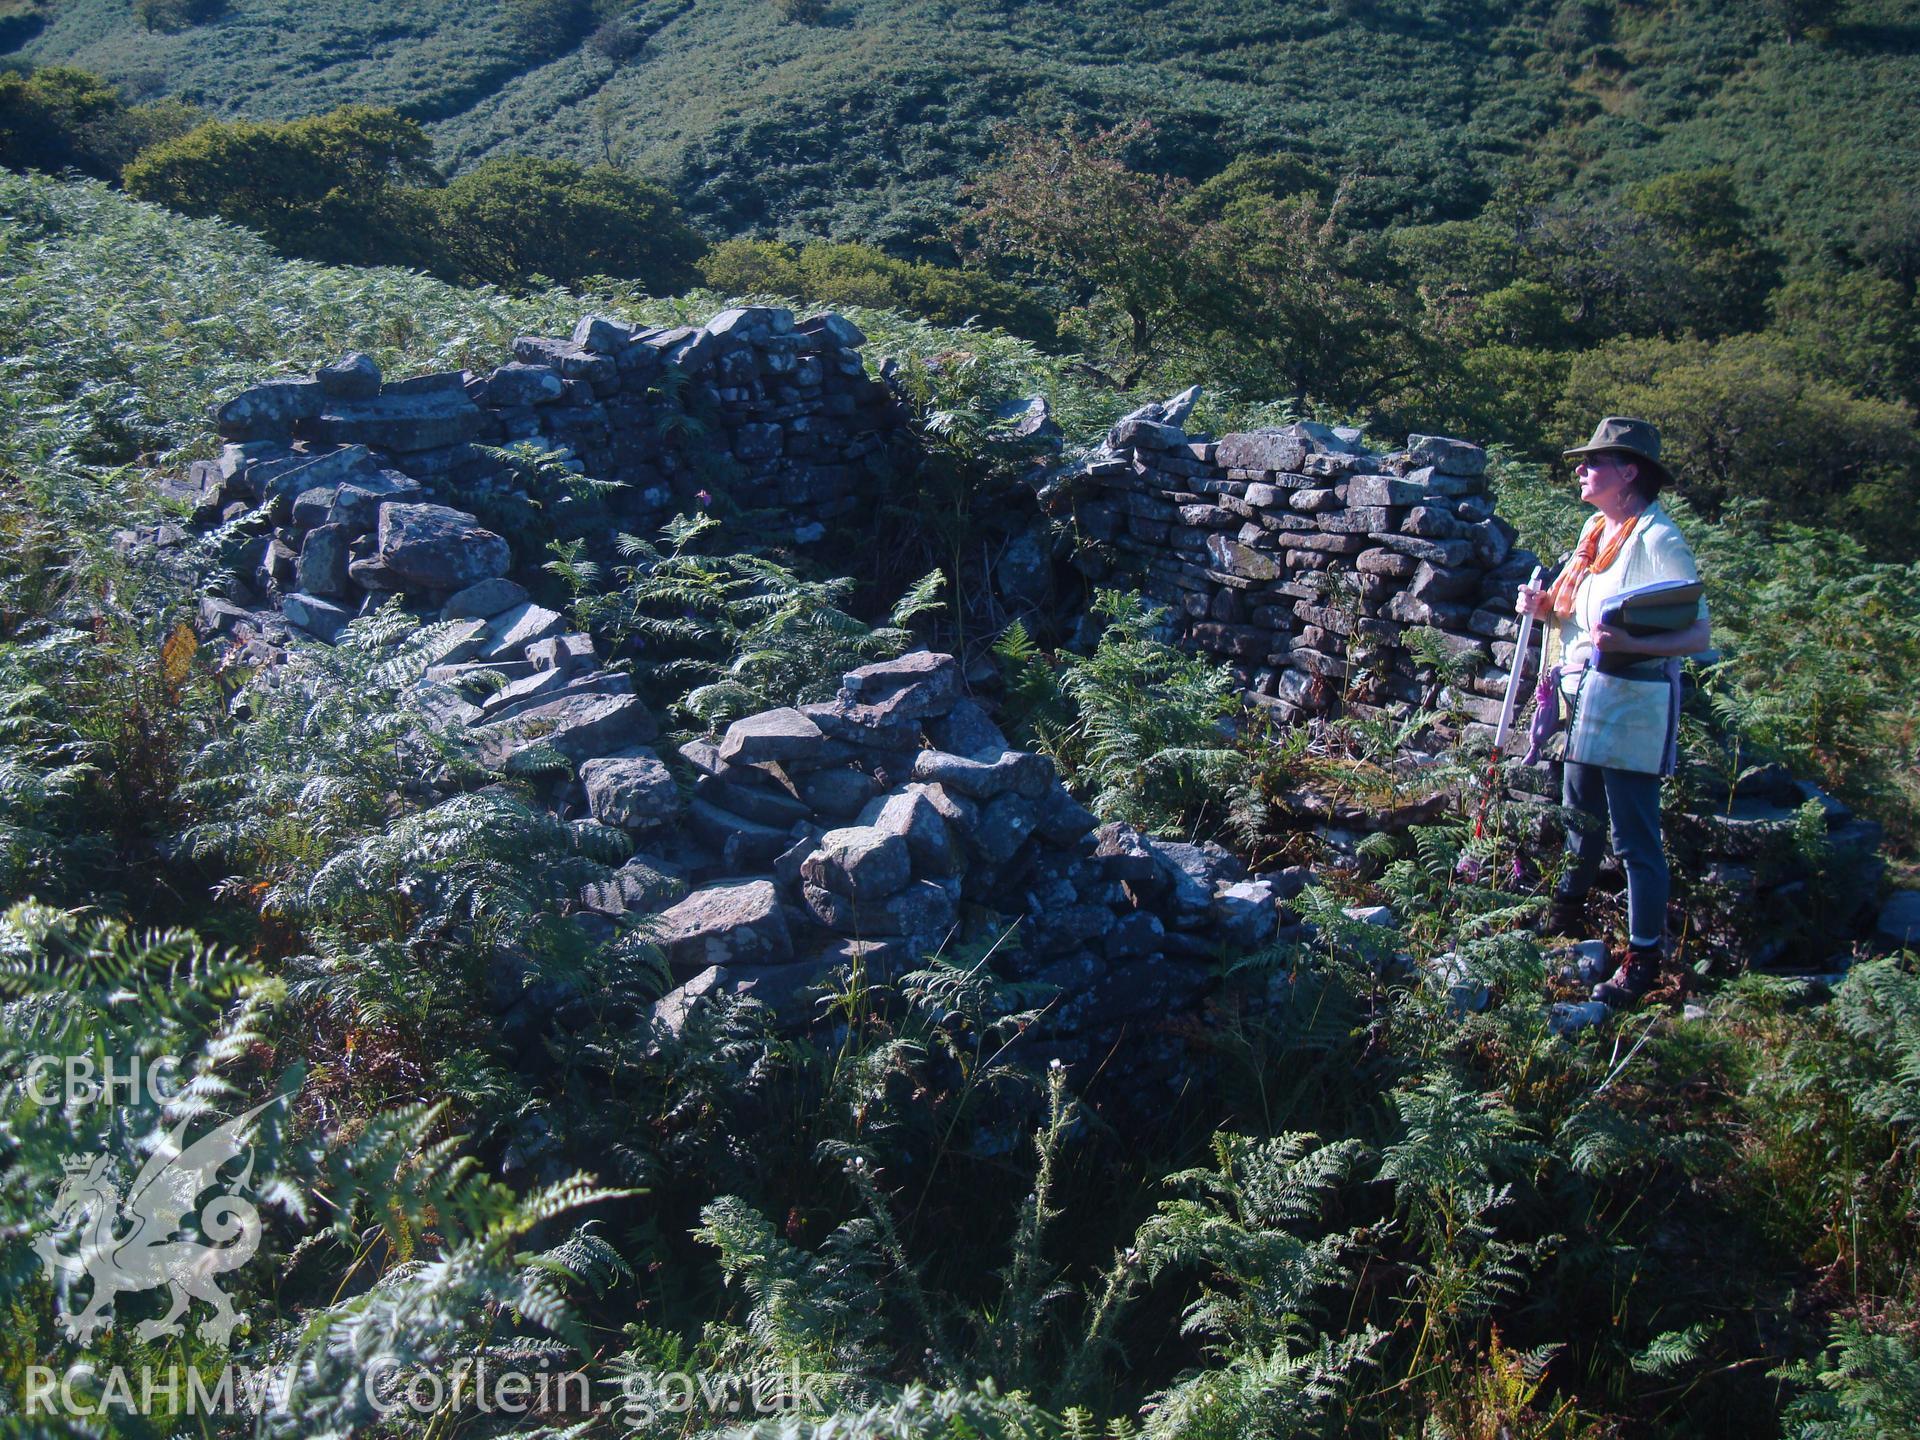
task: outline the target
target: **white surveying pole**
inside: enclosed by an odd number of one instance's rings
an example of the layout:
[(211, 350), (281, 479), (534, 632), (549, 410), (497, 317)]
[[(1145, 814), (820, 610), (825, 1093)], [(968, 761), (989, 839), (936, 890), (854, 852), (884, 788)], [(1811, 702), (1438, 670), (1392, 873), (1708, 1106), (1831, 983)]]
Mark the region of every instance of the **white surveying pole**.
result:
[[(1521, 617), (1517, 644), (1496, 735), (1494, 753), (1496, 760), (1504, 750), (1512, 727), (1533, 631), (1536, 621), (1530, 612)], [(1543, 576), (1543, 568), (1536, 565), (1528, 582), (1528, 589), (1537, 588)]]

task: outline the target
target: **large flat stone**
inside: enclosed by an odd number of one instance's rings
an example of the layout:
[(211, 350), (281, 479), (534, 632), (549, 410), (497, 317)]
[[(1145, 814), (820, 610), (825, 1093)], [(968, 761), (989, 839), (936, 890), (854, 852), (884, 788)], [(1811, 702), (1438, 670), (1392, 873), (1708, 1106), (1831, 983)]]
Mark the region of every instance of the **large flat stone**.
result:
[(526, 590), (517, 583), (502, 577), (491, 577), (460, 590), (450, 597), (441, 612), (442, 619), (490, 619), (525, 603), (528, 598)]
[(332, 643), (354, 617), (353, 612), (328, 599), (304, 593), (286, 595), (281, 604), (281, 611), (287, 621), (316, 638)]
[(1473, 558), (1473, 548), (1471, 542), (1461, 539), (1445, 540), (1429, 540), (1409, 535), (1377, 533), (1368, 538), (1382, 545), (1418, 560), (1449, 568), (1457, 568), (1465, 565)]
[(1438, 473), (1463, 477), (1477, 477), (1484, 473), (1487, 463), (1486, 452), (1481, 446), (1465, 441), (1448, 437), (1413, 434), (1408, 437), (1407, 452), (1416, 467), (1430, 467)]
[(1253, 471), (1298, 471), (1306, 453), (1306, 445), (1301, 439), (1272, 430), (1228, 433), (1220, 438), (1216, 454), (1217, 463), (1223, 468)]
[[(285, 459), (257, 467), (249, 472), (249, 478), (263, 498), (298, 496), (307, 490), (329, 486), (378, 486), (383, 475), (365, 446), (349, 445), (317, 448), (305, 447), (292, 451)], [(343, 517), (329, 514), (328, 519), (338, 521)]]
[(647, 922), (646, 932), (677, 971), (699, 970), (711, 965), (782, 963), (793, 958), (793, 943), (776, 887), (770, 879), (756, 879), (710, 886), (694, 892)]
[(878, 721), (926, 720), (949, 713), (960, 698), (960, 667), (953, 656), (924, 650), (851, 670), (843, 678), (838, 697), (842, 702), (873, 710)]
[(854, 900), (810, 881), (803, 881), (802, 894), (807, 908), (820, 923), (837, 934), (852, 936), (891, 936), (912, 937), (928, 949), (937, 944), (958, 915), (955, 899), (943, 886), (929, 880), (914, 880), (901, 890), (878, 900)]
[(511, 718), (477, 727), (471, 733), (488, 763), (497, 765), (518, 750), (538, 741), (547, 743), (576, 763), (646, 744), (657, 736), (657, 723), (641, 701), (632, 695), (574, 694), (539, 703)]
[[(357, 535), (374, 529), (377, 524), (380, 506), (385, 503), (427, 503), (426, 491), (419, 481), (398, 471), (369, 468), (353, 471), (350, 477), (337, 486), (335, 498), (327, 516), (328, 522), (346, 525)], [(365, 454), (364, 447), (346, 447)]]
[(499, 615), (490, 624), (488, 641), (484, 653), (487, 659), (504, 660), (521, 658), (529, 645), (560, 635), (566, 631), (566, 620), (559, 613), (529, 602), (525, 602)]
[(434, 590), (460, 590), (485, 579), (504, 575), (511, 566), (511, 551), (504, 539), (480, 526), (473, 515), (440, 505), (382, 503), (378, 521), (378, 559), (384, 567), (407, 583)]
[(878, 899), (900, 890), (911, 877), (912, 867), (908, 845), (903, 835), (870, 825), (838, 828), (827, 832), (801, 866), (801, 875), (811, 883), (856, 900)]
[(972, 799), (989, 800), (1012, 791), (1036, 800), (1055, 780), (1052, 764), (1042, 756), (1025, 752), (1007, 751), (991, 763), (933, 750), (921, 750), (913, 758), (912, 779), (944, 786)]
[(730, 764), (759, 764), (800, 758), (816, 750), (825, 737), (817, 724), (797, 709), (786, 707), (743, 718), (730, 724), (720, 746), (720, 758)]
[(326, 412), (300, 422), (301, 432), (323, 441), (366, 444), (401, 455), (472, 441), (482, 433), (483, 414), (461, 389), (395, 394), (391, 384), (380, 397), (362, 402), (336, 403)]
[(1255, 581), (1270, 581), (1281, 577), (1285, 572), (1285, 567), (1278, 556), (1255, 550), (1222, 534), (1216, 533), (1208, 536), (1205, 546), (1214, 563), (1222, 570), (1239, 577)]
[(238, 440), (276, 437), (290, 433), (295, 422), (318, 415), (326, 404), (326, 395), (316, 380), (281, 380), (265, 382), (242, 391), (219, 406), (214, 415), (216, 427), (223, 437)]
[(643, 828), (673, 818), (682, 812), (686, 804), (668, 769), (653, 752), (644, 750), (628, 756), (595, 758), (582, 765), (578, 774), (587, 794), (590, 814), (602, 823), (627, 828)]
[(1353, 506), (1386, 506), (1401, 507), (1419, 504), (1427, 492), (1411, 481), (1384, 475), (1359, 475), (1347, 480), (1346, 503)]

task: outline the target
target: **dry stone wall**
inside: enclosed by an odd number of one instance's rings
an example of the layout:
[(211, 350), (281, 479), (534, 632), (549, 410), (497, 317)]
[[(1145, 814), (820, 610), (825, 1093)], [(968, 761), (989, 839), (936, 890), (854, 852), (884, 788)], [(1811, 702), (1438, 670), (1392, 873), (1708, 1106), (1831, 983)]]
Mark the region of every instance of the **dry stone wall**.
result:
[[(743, 507), (778, 511), (788, 540), (807, 544), (856, 507), (903, 432), (903, 416), (888, 385), (865, 374), (859, 328), (835, 313), (798, 321), (784, 308), (744, 308), (726, 311), (699, 327), (642, 327), (591, 314), (566, 339), (523, 337), (513, 342), (514, 359), (488, 372), (448, 372), (386, 380), (369, 356), (351, 354), (305, 378), (265, 382), (226, 400), (214, 418), (226, 445), (218, 460), (196, 463), (171, 492), (202, 523), (236, 521), (263, 506), (266, 514), (238, 562), (239, 584), (213, 619), (267, 607), (296, 627), (330, 640), (350, 619), (397, 593), (427, 604), (513, 568), (513, 537), (488, 531), (474, 511), (537, 501), (559, 532), (606, 543), (617, 528), (648, 535), (673, 514), (711, 502), (720, 488)], [(545, 466), (614, 484), (530, 495), (525, 470), (499, 455), (506, 446), (529, 446)]]
[[(810, 985), (853, 960), (877, 978), (896, 978), (935, 952), (998, 941), (996, 968), (1056, 993), (1037, 1036), (1068, 1062), (1105, 1054), (1116, 1031), (1193, 1011), (1214, 982), (1216, 960), (1274, 939), (1305, 872), (1254, 876), (1219, 846), (1170, 844), (1097, 820), (1067, 794), (1046, 758), (1014, 749), (964, 688), (955, 658), (924, 651), (848, 673), (834, 701), (764, 712), (663, 755), (656, 719), (594, 644), (523, 586), (543, 558), (521, 536), (493, 532), (474, 513), (524, 481), (496, 448), (529, 441), (554, 462), (598, 481), (619, 480), (614, 513), (573, 513), (574, 530), (649, 527), (698, 504), (718, 465), (747, 502), (777, 510), (786, 537), (805, 545), (862, 503), (873, 470), (902, 433), (902, 414), (886, 384), (866, 378), (857, 329), (840, 317), (743, 308), (694, 329), (652, 331), (589, 315), (566, 341), (526, 336), (497, 370), (384, 379), (368, 356), (350, 355), (305, 379), (265, 382), (226, 401), (215, 416), (227, 447), (173, 489), (200, 521), (248, 528), (237, 585), (203, 604), (204, 623), (270, 655), (295, 630), (331, 642), (351, 619), (395, 598), (434, 625), (422, 697), (439, 720), (466, 734), (480, 759), (499, 766), (536, 747), (565, 757), (575, 776), (549, 796), (557, 812), (625, 829), (634, 857), (574, 900), (580, 922), (607, 935), (636, 924), (658, 943), (678, 983), (652, 1017), (672, 1028), (715, 993), (752, 995), (795, 1024), (810, 1014)], [(584, 1008), (579, 998), (504, 971), (495, 978), (505, 1028), (529, 1041)], [(1127, 1064), (1151, 1065), (1172, 1039), (1129, 1046)]]
[[(810, 1018), (813, 985), (856, 962), (872, 981), (895, 980), (933, 955), (996, 942), (996, 969), (1058, 993), (1033, 1037), (1068, 1064), (1098, 1058), (1126, 1026), (1146, 1031), (1119, 1068), (1171, 1070), (1178, 1042), (1159, 1022), (1195, 1010), (1215, 982), (1216, 961), (1276, 939), (1286, 919), (1281, 905), (1308, 882), (1303, 870), (1255, 876), (1218, 845), (1167, 843), (1095, 818), (1068, 794), (1045, 757), (1013, 749), (982, 707), (966, 696), (955, 657), (922, 651), (848, 672), (832, 701), (766, 711), (734, 722), (719, 739), (686, 742), (670, 757), (650, 745), (658, 730), (623, 676), (602, 669), (592, 641), (522, 599), (494, 616), (452, 623), (440, 662), (424, 678), (441, 721), (464, 729), (482, 756), (500, 764), (533, 745), (552, 747), (572, 761), (576, 779), (551, 796), (557, 811), (626, 830), (635, 852), (609, 879), (583, 887), (573, 906), (581, 923), (609, 938), (631, 925), (659, 945), (678, 985), (654, 1006), (653, 1021), (672, 1030), (716, 993), (752, 997), (795, 1026)], [(585, 1022), (582, 999), (506, 972), (496, 977), (504, 1029), (532, 1044), (549, 1023)], [(441, 688), (486, 669), (508, 682), (478, 705), (446, 697)], [(458, 598), (465, 609), (515, 601), (504, 582), (487, 580)]]
[[(646, 922), (683, 984), (656, 1008), (669, 1022), (698, 997), (725, 987), (804, 1016), (801, 987), (854, 960), (876, 979), (894, 979), (932, 954), (999, 940), (995, 967), (1011, 978), (1037, 981), (1058, 992), (1041, 1027), (1051, 1054), (1072, 1062), (1086, 1059), (1121, 1026), (1192, 1010), (1213, 984), (1217, 956), (1244, 953), (1277, 935), (1281, 901), (1302, 886), (1305, 874), (1252, 877), (1222, 848), (1157, 841), (1118, 824), (1102, 825), (1067, 793), (1045, 757), (1011, 748), (984, 709), (963, 694), (960, 667), (952, 655), (918, 652), (849, 672), (832, 701), (769, 711), (734, 722), (716, 743), (697, 739), (678, 750), (694, 780), (685, 808), (641, 806), (634, 890), (652, 900), (652, 877), (665, 874), (694, 888)], [(583, 773), (591, 813), (610, 824), (632, 821), (624, 792), (587, 767)], [(586, 900), (609, 911), (626, 904), (627, 890), (621, 877)], [(639, 764), (655, 776), (654, 757), (632, 751), (607, 765)]]
[[(1418, 434), (1392, 454), (1369, 451), (1358, 431), (1305, 423), (1205, 439), (1182, 429), (1190, 394), (1134, 412), (1113, 427), (1102, 450), (1041, 492), (1049, 513), (1072, 521), (1083, 541), (1075, 562), (1099, 583), (1137, 589), (1169, 608), (1176, 640), (1231, 665), (1249, 700), (1293, 721), (1334, 708), (1406, 714), (1418, 706), (1452, 706), (1489, 731), (1497, 722), (1517, 635), (1512, 601), (1538, 559), (1515, 545), (1515, 531), (1495, 513), (1485, 480), (1486, 454), (1477, 444)], [(1470, 677), (1458, 693), (1444, 691), (1407, 642), (1416, 627), (1465, 666)]]
[[(566, 341), (526, 336), (497, 369), (385, 380), (369, 358), (352, 354), (304, 379), (255, 385), (219, 408), (224, 452), (169, 488), (200, 522), (242, 534), (237, 582), (201, 606), (204, 629), (231, 632), (266, 662), (294, 629), (330, 641), (351, 619), (396, 597), (435, 626), (425, 696), (494, 765), (536, 746), (564, 755), (575, 776), (549, 797), (561, 815), (589, 815), (634, 837), (635, 858), (575, 898), (580, 922), (607, 933), (638, 923), (661, 945), (677, 983), (652, 1018), (671, 1028), (718, 992), (753, 995), (796, 1024), (808, 1017), (811, 984), (850, 960), (892, 978), (936, 950), (1001, 939), (995, 968), (1055, 994), (1036, 1036), (1067, 1061), (1103, 1058), (1126, 1029), (1126, 1064), (1176, 1074), (1177, 1018), (1198, 1012), (1225, 958), (1295, 932), (1285, 905), (1311, 878), (1302, 868), (1254, 876), (1220, 847), (1163, 842), (1096, 819), (1069, 796), (1044, 757), (1011, 749), (948, 656), (922, 652), (848, 673), (834, 701), (764, 712), (663, 756), (656, 719), (594, 644), (525, 589), (543, 557), (521, 536), (490, 531), (475, 514), (527, 482), (496, 448), (524, 440), (557, 465), (619, 489), (541, 496), (577, 535), (648, 529), (697, 504), (721, 475), (803, 546), (858, 509), (876, 469), (911, 459), (902, 411), (886, 384), (866, 377), (857, 329), (840, 317), (742, 308), (695, 328), (659, 331), (589, 315)], [(1327, 711), (1447, 706), (1490, 728), (1514, 653), (1513, 592), (1536, 562), (1492, 509), (1481, 448), (1459, 439), (1413, 435), (1402, 450), (1374, 452), (1355, 431), (1305, 424), (1205, 438), (1183, 429), (1195, 390), (1124, 416), (1099, 452), (1041, 486), (1041, 510), (1075, 529), (1074, 565), (1098, 583), (1133, 586), (1169, 606), (1175, 640), (1233, 666), (1250, 702), (1293, 722)], [(1731, 808), (1675, 826), (1712, 884), (1750, 902), (1801, 800), (1823, 799), (1834, 845), (1870, 857), (1879, 832), (1784, 773)], [(497, 995), (508, 1029), (531, 1040), (584, 1005), (503, 973)], [(1417, 628), (1466, 667), (1461, 691), (1448, 692), (1411, 639)]]

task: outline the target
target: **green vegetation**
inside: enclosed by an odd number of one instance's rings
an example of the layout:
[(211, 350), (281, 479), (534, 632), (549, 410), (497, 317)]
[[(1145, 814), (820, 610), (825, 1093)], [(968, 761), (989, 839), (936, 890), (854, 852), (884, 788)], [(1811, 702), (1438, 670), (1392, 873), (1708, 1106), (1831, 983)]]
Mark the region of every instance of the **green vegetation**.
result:
[(0, 163), (9, 168), (57, 172), (72, 168), (101, 179), (117, 179), (123, 168), (147, 147), (188, 131), (205, 118), (191, 106), (172, 100), (129, 106), (118, 90), (90, 74), (67, 68), (53, 67), (24, 74), (14, 71), (0, 72)]
[(1726, 8), (1682, 0), (1492, 0), (1270, 5), (1214, 0), (1145, 28), (1114, 0), (1023, 0), (1005, 5), (772, 6), (763, 0), (410, 0), (375, 17), (356, 0), (326, 8), (327, 34), (289, 0), (242, 0), (196, 18), (189, 37), (152, 32), (116, 0), (80, 0), (49, 14), (22, 58), (93, 64), (131, 96), (165, 95), (248, 115), (187, 133), (188, 109), (131, 103), (70, 71), (0, 79), (0, 145), (15, 163), (125, 174), (136, 194), (257, 227), (288, 253), (335, 262), (410, 264), (463, 283), (578, 285), (606, 273), (666, 294), (701, 276), (718, 291), (907, 310), (943, 325), (973, 319), (1058, 348), (1118, 388), (1174, 388), (1199, 378), (1245, 402), (1279, 398), (1395, 429), (1467, 432), (1546, 464), (1600, 412), (1640, 412), (1662, 425), (1694, 503), (1710, 518), (1736, 498), (1765, 498), (1776, 521), (1842, 528), (1888, 561), (1912, 554), (1920, 526), (1904, 497), (1920, 473), (1920, 352), (1914, 348), (1920, 158), (1910, 125), (1915, 17), (1905, 0)]
[(802, 245), (741, 239), (717, 242), (698, 262), (705, 287), (725, 295), (791, 297), (819, 307), (893, 309), (919, 315), (938, 325), (988, 324), (1045, 344), (1057, 339), (1052, 309), (1028, 290), (976, 270), (899, 260), (865, 244), (812, 242)]
[(288, 123), (210, 122), (142, 151), (123, 172), (128, 192), (191, 215), (218, 216), (259, 231), (285, 253), (328, 263), (411, 265), (470, 283), (523, 284), (538, 276), (571, 284), (590, 274), (638, 279), (659, 292), (684, 288), (702, 246), (665, 191), (613, 168), (527, 158), (492, 160), (442, 186), (428, 162), (432, 144), (418, 124), (390, 110), (344, 107), (325, 115)]
[(259, 231), (285, 253), (335, 264), (421, 263), (430, 251), (424, 231), (427, 212), (413, 187), (429, 177), (429, 141), (417, 125), (392, 112), (351, 106), (324, 116), (288, 123), (210, 122), (143, 152), (124, 169), (128, 193), (195, 216), (219, 216)]
[[(937, 954), (889, 986), (851, 966), (814, 998), (828, 1022), (805, 1036), (775, 1033), (753, 1002), (715, 1003), (677, 1032), (650, 1018), (669, 977), (641, 932), (585, 926), (566, 901), (627, 857), (624, 834), (549, 813), (546, 770), (491, 771), (448, 740), (418, 679), (433, 634), (391, 609), (269, 668), (196, 646), (184, 614), (223, 562), (220, 533), (173, 550), (121, 553), (112, 532), (159, 515), (152, 479), (212, 450), (210, 403), (243, 384), (360, 348), (391, 372), (496, 364), (515, 334), (563, 331), (588, 306), (667, 323), (717, 309), (720, 296), (456, 288), (417, 272), (288, 261), (235, 225), (184, 218), (88, 182), (0, 175), (0, 354), (0, 1110), (10, 1148), (0, 1184), (0, 1427), (57, 1428), (22, 1412), (32, 1365), (220, 1365), (203, 1338), (143, 1339), (129, 1323), (76, 1349), (34, 1249), (70, 1156), (99, 1152), (129, 1175), (168, 1114), (140, 1101), (104, 1140), (82, 1108), (40, 1103), (18, 1079), (30, 1054), (181, 1055), (193, 1103), (227, 1112), (278, 1094), (254, 1151), (269, 1243), (230, 1285), (252, 1320), (237, 1357), (297, 1366), (289, 1408), (260, 1431), (437, 1436), (504, 1425), (458, 1400), (380, 1418), (363, 1381), (476, 1364), (585, 1369), (610, 1412), (538, 1417), (544, 1434), (1045, 1437), (1895, 1435), (1920, 1429), (1913, 1085), (1920, 1070), (1920, 977), (1911, 954), (1857, 964), (1824, 1004), (1812, 985), (1749, 975), (1730, 945), (1698, 974), (1702, 1015), (1650, 1011), (1563, 1039), (1541, 1003), (1575, 993), (1516, 922), (1539, 903), (1553, 863), (1524, 842), (1534, 808), (1503, 803), (1378, 837), (1294, 903), (1317, 937), (1225, 956), (1188, 1088), (1136, 1114), (1103, 1068), (1077, 1094), (1025, 1033), (1054, 996), (1000, 977), (990, 952)], [(887, 497), (926, 529), (871, 562), (928, 578), (859, 588), (686, 519), (602, 577), (563, 543), (534, 556), (602, 633), (639, 636), (650, 698), (698, 723), (814, 693), (841, 665), (903, 645), (945, 576), (955, 624), (973, 489), (1018, 468), (991, 406), (1039, 389), (1079, 445), (1129, 400), (1092, 369), (1229, 378), (1193, 421), (1215, 431), (1259, 413), (1240, 396), (1337, 397), (1388, 422), (1423, 405), (1511, 406), (1503, 432), (1537, 448), (1626, 388), (1663, 418), (1714, 511), (1680, 512), (1711, 575), (1722, 663), (1689, 746), (1693, 771), (1784, 755), (1895, 821), (1910, 824), (1920, 568), (1788, 517), (1883, 527), (1911, 425), (1910, 273), (1762, 268), (1774, 237), (1718, 175), (1624, 191), (1617, 211), (1543, 214), (1537, 243), (1478, 219), (1373, 236), (1355, 194), (1318, 167), (1245, 163), (1194, 186), (1083, 145), (1075, 182), (1134, 203), (1234, 300), (1288, 320), (1238, 336), (1217, 311), (1194, 329), (1147, 291), (1138, 347), (1120, 273), (1089, 269), (1062, 329), (1086, 354), (1050, 354), (1004, 334), (855, 309), (875, 352), (897, 357), (932, 454), (924, 495)], [(1159, 642), (1138, 597), (1106, 596), (1088, 654), (1045, 656), (1017, 632), (1001, 638), (1006, 722), (1047, 749), (1086, 803), (1164, 834), (1228, 834), (1263, 863), (1313, 858), (1277, 821), (1302, 789), (1379, 801), (1466, 777), (1464, 756), (1408, 774), (1394, 727), (1350, 721), (1285, 738), (1220, 728), (1220, 676)], [(435, 190), (390, 175), (421, 157), (403, 120), (355, 112), (171, 140), (139, 163), (184, 185), (159, 159), (331, 136), (346, 169), (300, 193), (312, 234), (350, 247), (337, 206)], [(1737, 407), (1775, 371), (1799, 421), (1833, 426), (1834, 479), (1812, 463), (1746, 502), (1750, 466), (1800, 463)], [(807, 245), (714, 253), (833, 280), (864, 272), (889, 304), (935, 288), (921, 267)], [(1502, 461), (1499, 503), (1542, 549), (1565, 544), (1575, 506), (1536, 464)], [(1075, 281), (1017, 166), (980, 237)], [(589, 187), (589, 173), (513, 165), (467, 172), (479, 235), (490, 183)], [(238, 1433), (240, 1425), (180, 1413), (96, 1422), (109, 1434)], [(1640, 266), (1700, 307), (1686, 323), (1632, 312)], [(1419, 360), (1327, 351), (1357, 313)], [(759, 1384), (788, 1412), (754, 1427), (726, 1406)], [(1801, 53), (1838, 22), (1800, 10), (1779, 23)], [(516, 1003), (532, 995), (567, 1024), (529, 1036)], [(1602, 20), (1571, 7), (1565, 33), (1605, 49)], [(526, 256), (459, 259), (528, 284)], [(1815, 825), (1801, 840), (1807, 874), (1826, 883)], [(1378, 902), (1403, 917), (1390, 931), (1348, 913)]]
[[(79, 0), (54, 8), (20, 55), (35, 64), (79, 64), (142, 98), (164, 93), (255, 119), (297, 119), (349, 103), (394, 107), (431, 125), (439, 153), (456, 170), (500, 154), (529, 152), (585, 165), (616, 158), (668, 183), (694, 217), (726, 233), (861, 240), (913, 259), (940, 248), (960, 183), (993, 154), (992, 127), (1018, 115), (1102, 125), (1146, 117), (1156, 129), (1144, 166), (1202, 181), (1235, 156), (1286, 153), (1352, 182), (1353, 221), (1363, 228), (1469, 216), (1508, 185), (1514, 159), (1531, 160), (1539, 193), (1603, 194), (1673, 173), (1727, 167), (1766, 230), (1789, 234), (1795, 256), (1848, 248), (1883, 208), (1920, 184), (1906, 100), (1916, 81), (1906, 0), (1854, 0), (1842, 6), (1716, 6), (1692, 0), (1464, 0), (1360, 0), (1334, 5), (1207, 0), (1145, 26), (1122, 0), (1022, 0), (991, 6), (861, 0), (825, 7), (824, 22), (784, 23), (770, 0), (646, 0), (621, 6), (608, 0), (338, 0), (322, 9), (285, 0), (232, 0), (217, 17), (175, 34), (148, 32), (125, 0)], [(617, 62), (593, 40), (607, 25), (632, 38)]]
[(869, 627), (845, 610), (856, 584), (849, 578), (813, 582), (767, 557), (746, 553), (703, 555), (700, 540), (722, 526), (706, 514), (677, 517), (664, 529), (662, 546), (632, 535), (619, 535), (616, 548), (630, 563), (616, 568), (613, 585), (598, 591), (567, 555), (557, 562), (580, 591), (575, 613), (618, 653), (630, 647), (635, 653), (635, 670), (659, 708), (678, 712), (694, 723), (694, 733), (712, 732), (747, 714), (831, 698), (845, 672), (875, 659), (891, 657), (912, 647), (911, 619), (938, 608), (943, 575), (932, 571), (899, 599), (881, 627)]

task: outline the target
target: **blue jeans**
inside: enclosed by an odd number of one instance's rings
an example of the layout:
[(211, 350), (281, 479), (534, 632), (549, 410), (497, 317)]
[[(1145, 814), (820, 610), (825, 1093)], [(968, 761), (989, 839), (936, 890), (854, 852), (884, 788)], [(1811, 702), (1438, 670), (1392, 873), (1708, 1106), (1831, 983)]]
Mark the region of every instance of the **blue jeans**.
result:
[[(1664, 941), (1670, 877), (1660, 832), (1661, 776), (1568, 762), (1563, 765), (1563, 805), (1605, 822), (1614, 852), (1620, 857), (1628, 877), (1629, 944), (1656, 945)], [(1583, 898), (1592, 886), (1609, 840), (1599, 827), (1584, 829), (1568, 826), (1565, 843), (1573, 864), (1559, 890), (1563, 898)]]

